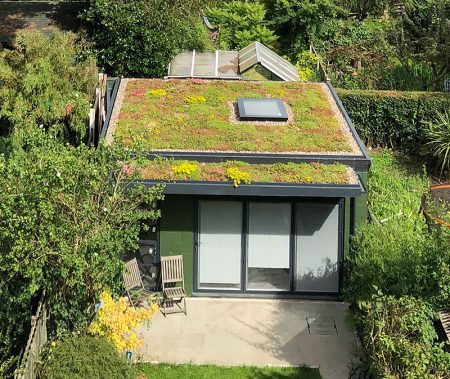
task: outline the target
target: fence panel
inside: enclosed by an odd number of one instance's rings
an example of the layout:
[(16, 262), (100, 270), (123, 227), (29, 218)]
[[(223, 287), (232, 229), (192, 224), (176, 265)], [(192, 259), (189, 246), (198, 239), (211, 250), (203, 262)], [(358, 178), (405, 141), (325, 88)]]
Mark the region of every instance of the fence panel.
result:
[(36, 371), (37, 361), (47, 340), (47, 321), (48, 315), (47, 306), (44, 300), (41, 300), (35, 315), (31, 317), (31, 329), (25, 350), (19, 367), (16, 371), (14, 377), (16, 379), (36, 379)]

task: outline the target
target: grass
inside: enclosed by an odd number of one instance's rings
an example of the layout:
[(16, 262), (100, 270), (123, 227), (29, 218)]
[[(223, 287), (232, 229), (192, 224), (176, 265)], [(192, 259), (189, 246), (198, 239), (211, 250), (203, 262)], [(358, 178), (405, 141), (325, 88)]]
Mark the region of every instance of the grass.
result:
[(167, 379), (172, 378), (195, 379), (251, 379), (320, 379), (321, 377), (318, 369), (305, 367), (295, 368), (291, 367), (287, 368), (261, 368), (244, 366), (238, 367), (224, 367), (212, 365), (203, 365), (199, 366), (186, 364), (182, 365), (158, 364), (138, 363), (133, 366), (133, 372), (132, 379)]
[[(166, 81), (157, 79), (151, 80), (143, 80), (128, 81), (124, 99), (114, 135), (115, 139), (121, 141), (127, 146), (137, 145), (147, 150), (229, 151), (252, 152), (352, 152), (351, 147), (332, 109), (327, 96), (320, 84), (311, 84), (288, 82), (247, 82), (225, 81), (183, 80)], [(288, 104), (294, 116), (290, 122), (282, 125), (255, 122), (251, 123), (236, 122), (233, 105), (239, 97), (252, 97), (256, 98), (273, 97), (280, 98)]]
[(425, 169), (419, 162), (410, 157), (387, 150), (383, 150), (371, 155), (372, 161), (369, 184), (370, 188), (369, 195), (369, 201), (372, 211), (379, 220), (387, 218), (405, 218), (414, 220), (423, 218), (419, 213), (419, 208), (422, 194), (428, 190), (429, 184), (429, 179), (426, 174)]
[(302, 163), (250, 164), (238, 161), (231, 161), (219, 163), (202, 163), (195, 161), (183, 161), (167, 159), (159, 157), (152, 161), (145, 160), (140, 163), (139, 167), (145, 179), (150, 179), (168, 181), (187, 180), (210, 181), (233, 181), (233, 178), (236, 174), (241, 177), (243, 182), (286, 183), (312, 183), (335, 184), (348, 184), (353, 180), (347, 166), (340, 164), (327, 165), (319, 163)]

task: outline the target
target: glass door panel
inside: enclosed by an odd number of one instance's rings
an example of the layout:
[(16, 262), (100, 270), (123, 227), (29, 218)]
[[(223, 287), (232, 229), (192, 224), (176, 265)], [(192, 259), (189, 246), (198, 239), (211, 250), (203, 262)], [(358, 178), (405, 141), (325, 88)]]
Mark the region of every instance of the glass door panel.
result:
[(339, 279), (338, 270), (339, 220), (339, 204), (298, 203), (296, 209), (296, 255), (295, 259), (296, 263), (296, 269), (294, 282), (296, 291), (330, 292), (338, 292)]
[(289, 290), (289, 268), (291, 221), (291, 203), (275, 203), (249, 202), (249, 220), (248, 243), (247, 266), (247, 290), (261, 290), (276, 291)]
[(199, 288), (204, 289), (241, 289), (241, 257), (242, 245), (241, 241), (242, 229), (242, 203), (231, 201), (210, 201), (206, 200), (199, 202), (199, 248), (198, 252), (199, 260), (198, 264), (199, 282)]

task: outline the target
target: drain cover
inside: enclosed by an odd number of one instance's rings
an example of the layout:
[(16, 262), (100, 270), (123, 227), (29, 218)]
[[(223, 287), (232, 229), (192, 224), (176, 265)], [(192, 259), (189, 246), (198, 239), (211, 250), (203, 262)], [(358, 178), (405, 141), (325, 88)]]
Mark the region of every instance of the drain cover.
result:
[(337, 335), (338, 333), (336, 325), (334, 318), (314, 317), (307, 317), (306, 320), (307, 321), (309, 334), (318, 335)]

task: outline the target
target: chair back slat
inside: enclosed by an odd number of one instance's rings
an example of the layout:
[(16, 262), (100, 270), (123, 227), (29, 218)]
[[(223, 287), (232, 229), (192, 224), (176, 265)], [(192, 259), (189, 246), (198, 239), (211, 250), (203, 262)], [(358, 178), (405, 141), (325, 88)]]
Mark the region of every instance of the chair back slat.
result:
[(133, 259), (125, 263), (125, 269), (123, 275), (124, 284), (127, 291), (137, 288), (144, 289), (144, 287), (141, 276), (136, 258)]
[(182, 254), (177, 256), (173, 256), (161, 257), (161, 265), (162, 281), (163, 285), (167, 283), (173, 283), (182, 282), (184, 287), (183, 259)]

